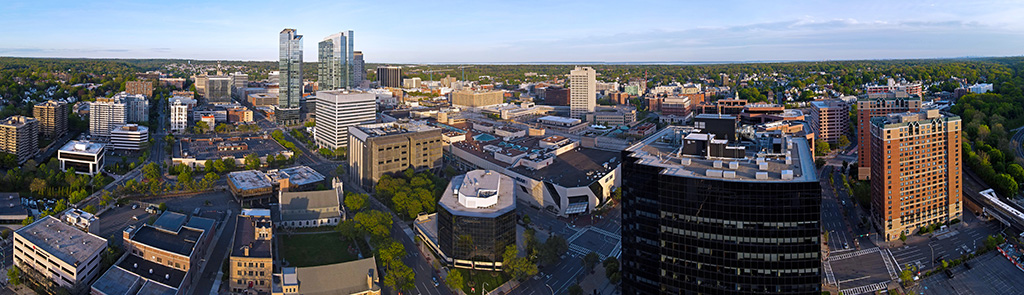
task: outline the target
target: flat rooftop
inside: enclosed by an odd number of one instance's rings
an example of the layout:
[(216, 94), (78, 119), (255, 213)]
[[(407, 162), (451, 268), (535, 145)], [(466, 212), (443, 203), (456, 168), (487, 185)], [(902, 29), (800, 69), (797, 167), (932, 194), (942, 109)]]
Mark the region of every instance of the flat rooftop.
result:
[(190, 257), (196, 245), (204, 231), (183, 227), (176, 233), (166, 231), (155, 227), (149, 226), (143, 226), (135, 230), (136, 232), (131, 239), (140, 243), (174, 253)]
[(86, 233), (51, 216), (46, 216), (27, 226), (18, 229), (16, 233), (43, 250), (64, 262), (73, 265), (86, 262), (94, 254), (101, 252), (108, 245), (106, 240), (92, 234)]
[[(600, 177), (605, 175), (617, 167), (620, 159), (618, 159), (619, 153), (587, 148), (579, 148), (559, 154), (551, 164), (541, 169), (537, 170), (522, 166), (518, 166), (509, 170), (540, 181), (545, 181), (566, 187), (588, 186)], [(483, 148), (488, 145), (499, 146), (508, 154), (519, 154), (513, 150), (524, 152), (532, 152), (544, 150), (538, 144), (543, 138), (529, 136), (508, 141), (498, 139), (484, 143), (472, 140), (472, 131), (464, 141), (454, 142), (451, 146), (503, 167), (508, 167), (509, 164), (496, 159), (492, 154)]]
[(438, 203), (454, 215), (480, 217), (495, 217), (515, 209), (514, 182), (510, 177), (493, 170), (472, 170), (463, 175), (453, 177)]
[(249, 254), (247, 257), (272, 258), (271, 240), (257, 240), (255, 236), (257, 227), (273, 227), (269, 216), (247, 216), (239, 215), (236, 222), (235, 235), (231, 252), (232, 256), (241, 257), (244, 253), (241, 247), (249, 246)]
[(110, 268), (92, 284), (92, 288), (106, 294), (133, 294), (129, 293), (136, 285), (140, 284), (141, 277), (117, 266), (114, 266)]
[(304, 185), (324, 181), (325, 179), (324, 175), (307, 166), (297, 166), (268, 171), (266, 174), (272, 183), (280, 181), (282, 179), (288, 179), (289, 183), (293, 185)]
[[(165, 286), (172, 286), (175, 290), (180, 286), (187, 272), (153, 262), (144, 259), (135, 255), (129, 254), (116, 266), (136, 276), (159, 283), (148, 286), (144, 285), (137, 294), (165, 294), (165, 290), (170, 289)], [(160, 288), (159, 284), (167, 285)]]
[[(27, 216), (28, 212), (25, 208), (20, 197), (19, 193), (13, 192), (0, 192), (0, 216), (9, 216), (15, 217), (18, 219), (23, 219)], [(1, 220), (5, 218), (0, 217)]]
[(73, 141), (70, 141), (60, 148), (60, 151), (69, 152), (89, 154), (97, 154), (101, 152), (105, 144), (86, 141), (71, 140)]
[(412, 121), (408, 123), (398, 123), (394, 122), (386, 123), (368, 124), (353, 126), (362, 131), (368, 135), (368, 137), (375, 137), (411, 133), (423, 132), (427, 131), (438, 130), (438, 128), (429, 125), (424, 121)]
[[(692, 129), (670, 126), (626, 149), (627, 152), (633, 152), (632, 156), (639, 158), (638, 163), (650, 166), (664, 167), (660, 174), (698, 178), (732, 181), (779, 181), (808, 182), (817, 181), (817, 174), (807, 140), (803, 137), (771, 138), (772, 144), (780, 144), (786, 152), (778, 153), (759, 152), (754, 145), (741, 145), (746, 151), (746, 158), (734, 158), (693, 156), (681, 153), (685, 141), (675, 137), (680, 136), (690, 140), (700, 140), (708, 138), (707, 134), (689, 133)], [(791, 179), (782, 177), (784, 172), (791, 174)], [(762, 170), (758, 163), (763, 160), (766, 165)], [(785, 159), (788, 152), (790, 163)], [(714, 140), (719, 143), (725, 142)]]
[[(174, 157), (192, 157), (198, 160), (213, 159), (220, 159), (225, 157), (242, 158), (250, 153), (262, 157), (288, 151), (274, 140), (269, 138), (253, 137), (247, 138), (234, 138), (219, 140), (215, 139), (201, 140), (178, 140), (179, 148), (174, 149)], [(235, 144), (239, 145), (244, 144), (247, 148), (243, 150), (219, 150), (220, 144)]]
[(271, 187), (273, 186), (270, 178), (264, 172), (257, 170), (248, 170), (244, 171), (240, 171), (232, 172), (227, 175), (227, 179), (239, 190), (248, 190)]

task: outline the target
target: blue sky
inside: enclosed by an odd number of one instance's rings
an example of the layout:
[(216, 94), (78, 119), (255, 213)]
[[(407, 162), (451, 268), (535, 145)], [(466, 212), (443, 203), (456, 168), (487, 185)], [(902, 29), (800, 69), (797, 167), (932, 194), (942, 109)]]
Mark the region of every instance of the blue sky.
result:
[(1024, 1), (652, 1), (234, 1), (120, 1), (5, 0), (0, 9), (0, 56), (120, 58), (179, 58), (217, 60), (275, 60), (277, 56), (277, 34), (284, 28), (294, 28), (304, 36), (305, 60), (316, 60), (316, 44), (324, 37), (343, 30), (354, 30), (356, 50), (363, 51), (367, 62), (412, 63), (463, 62), (588, 62), (815, 60), (959, 57), (968, 56), (1007, 56), (1024, 54)]

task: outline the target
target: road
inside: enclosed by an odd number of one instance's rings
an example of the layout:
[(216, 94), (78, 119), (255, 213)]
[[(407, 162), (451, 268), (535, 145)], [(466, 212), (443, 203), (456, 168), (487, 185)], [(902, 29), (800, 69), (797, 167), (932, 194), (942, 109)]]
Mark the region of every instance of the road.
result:
[(1024, 128), (1019, 128), (1016, 132), (1011, 139), (1011, 144), (1015, 147), (1015, 151), (1016, 157), (1020, 159), (1024, 159)]
[[(34, 159), (37, 163), (41, 164), (45, 163), (44, 161), (54, 155), (55, 155), (56, 151), (65, 145), (73, 136), (72, 132), (67, 132), (59, 138), (53, 141), (54, 144), (48, 149), (42, 152), (37, 154)], [(76, 136), (78, 134), (73, 134)]]

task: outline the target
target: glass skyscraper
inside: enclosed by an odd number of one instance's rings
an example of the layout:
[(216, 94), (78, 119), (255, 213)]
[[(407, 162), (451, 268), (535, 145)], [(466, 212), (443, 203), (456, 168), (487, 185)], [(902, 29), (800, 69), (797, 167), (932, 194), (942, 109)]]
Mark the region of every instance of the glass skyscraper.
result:
[(328, 36), (318, 44), (318, 82), (319, 90), (334, 90), (344, 88), (350, 89), (356, 87), (358, 82), (356, 81), (354, 73), (355, 68), (353, 44), (353, 31), (350, 30), (346, 32), (341, 32)]
[(275, 115), (279, 123), (292, 123), (299, 119), (300, 100), (302, 97), (303, 80), (302, 67), (303, 56), (302, 35), (298, 35), (296, 29), (284, 29), (280, 34), (280, 52), (279, 56), (280, 86), (279, 103)]

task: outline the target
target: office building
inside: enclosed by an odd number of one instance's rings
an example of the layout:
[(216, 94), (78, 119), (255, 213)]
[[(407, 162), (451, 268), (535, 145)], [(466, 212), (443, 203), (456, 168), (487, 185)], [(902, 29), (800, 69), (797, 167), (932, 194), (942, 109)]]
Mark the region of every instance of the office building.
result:
[(691, 127), (670, 126), (622, 151), (622, 272), (622, 290), (624, 294), (799, 294), (816, 295), (821, 293), (822, 277), (819, 236), (821, 192), (809, 143), (805, 138), (759, 134), (756, 143), (739, 145), (711, 133), (698, 133)]
[(206, 80), (208, 79), (208, 75), (204, 73), (204, 74), (193, 76), (194, 83), (193, 85), (195, 88), (196, 92), (200, 93), (201, 94), (205, 93), (205, 88), (207, 84)]
[(577, 67), (569, 73), (570, 87), (570, 95), (569, 100), (570, 104), (570, 118), (585, 119), (586, 114), (594, 111), (596, 104), (596, 71), (589, 67)]
[(910, 236), (920, 228), (961, 218), (962, 207), (961, 124), (960, 118), (943, 116), (938, 109), (911, 113), (897, 113), (871, 118), (871, 128), (865, 131), (871, 135), (871, 180), (872, 211), (875, 224), (882, 227), (887, 242), (899, 239), (901, 234)]
[(302, 66), (303, 56), (302, 35), (298, 35), (296, 29), (284, 29), (279, 35), (279, 43), (280, 47), (279, 56), (280, 86), (279, 101), (275, 113), (276, 121), (280, 124), (296, 124), (299, 120), (300, 101), (302, 98), (303, 76)]
[(811, 115), (808, 120), (812, 130), (816, 135), (818, 139), (823, 140), (833, 145), (837, 144), (841, 136), (845, 134), (848, 129), (849, 123), (849, 105), (841, 100), (826, 100), (824, 101), (815, 101), (811, 102)]
[(24, 276), (33, 280), (45, 288), (56, 291), (52, 286), (67, 288), (73, 295), (89, 288), (88, 283), (99, 275), (100, 263), (100, 257), (107, 244), (106, 239), (80, 230), (70, 225), (64, 223), (52, 216), (47, 216), (40, 218), (31, 224), (14, 231), (13, 256), (14, 265), (20, 269)]
[(146, 149), (149, 141), (149, 136), (148, 127), (135, 124), (124, 124), (126, 125), (119, 126), (110, 131), (110, 143), (109, 148), (117, 150), (130, 150), (137, 151)]
[[(207, 254), (211, 250), (213, 238), (216, 233), (216, 220), (173, 212), (165, 211), (151, 224), (145, 223), (139, 226), (129, 226), (122, 231), (123, 246), (126, 254), (109, 272), (114, 271), (116, 276), (107, 278), (117, 278), (123, 275), (133, 277), (140, 283), (138, 294), (190, 294), (192, 283), (195, 282)], [(99, 281), (95, 284), (110, 287), (117, 280), (102, 283)], [(212, 267), (220, 264), (211, 263)]]
[(283, 267), (281, 273), (274, 274), (272, 295), (324, 294), (380, 295), (382, 292), (375, 256), (362, 259), (340, 263), (308, 267)]
[(558, 106), (569, 106), (569, 98), (570, 94), (570, 90), (558, 85), (554, 85), (546, 88), (544, 92), (545, 98), (545, 103), (549, 105)]
[(319, 90), (326, 90), (349, 89), (356, 87), (356, 82), (353, 78), (354, 68), (353, 31), (349, 30), (330, 35), (318, 44), (318, 78), (317, 82)]
[(350, 170), (349, 175), (355, 179), (365, 188), (372, 188), (380, 178), (384, 174), (404, 171), (409, 168), (420, 170), (432, 169), (440, 167), (442, 163), (442, 130), (428, 125), (420, 121), (414, 121), (407, 123), (385, 123), (361, 125), (348, 127), (349, 147), (348, 165)]
[(205, 80), (206, 85), (202, 93), (207, 102), (213, 104), (226, 104), (231, 103), (232, 87), (234, 87), (233, 76), (223, 75), (214, 75), (212, 76), (207, 76)]
[(279, 190), (278, 206), (280, 214), (280, 225), (291, 228), (332, 227), (336, 226), (344, 217), (341, 207), (342, 187), (341, 182), (335, 179), (332, 189), (311, 191), (305, 191), (287, 192), (283, 190)]
[(922, 105), (922, 101), (920, 97), (889, 97), (885, 98), (861, 98), (857, 100), (857, 143), (858, 155), (857, 166), (858, 172), (857, 176), (861, 181), (870, 178), (871, 154), (870, 134), (871, 126), (871, 118), (879, 116), (885, 116), (892, 113), (915, 112), (920, 112)]
[(314, 133), (314, 140), (320, 148), (335, 149), (348, 146), (348, 127), (376, 121), (376, 98), (374, 94), (360, 91), (332, 90), (330, 91), (318, 91), (316, 97), (316, 115), (317, 121)]
[(113, 128), (127, 123), (128, 106), (123, 99), (115, 98), (98, 98), (96, 101), (89, 104), (89, 128), (91, 137), (95, 140), (105, 140), (110, 137), (110, 132)]
[(230, 74), (232, 84), (231, 91), (233, 97), (237, 93), (239, 97), (244, 97), (244, 89), (248, 88), (248, 84), (249, 80), (248, 74), (240, 73), (240, 72)]
[(975, 94), (985, 93), (993, 91), (993, 84), (989, 83), (978, 83), (980, 84), (969, 85), (968, 89), (970, 93), (977, 93)]
[(67, 133), (68, 116), (69, 112), (67, 104), (62, 101), (50, 100), (33, 105), (33, 117), (39, 121), (39, 132), (43, 139), (57, 139)]
[(360, 51), (354, 51), (353, 56), (353, 74), (352, 79), (355, 87), (361, 87), (366, 78), (365, 62), (363, 58), (363, 53)]
[(595, 112), (587, 113), (585, 119), (589, 122), (603, 124), (607, 126), (618, 126), (630, 124), (636, 121), (636, 108), (632, 106), (618, 105), (620, 106), (603, 106), (595, 107)]
[(73, 168), (76, 174), (94, 175), (100, 172), (104, 165), (105, 144), (86, 141), (78, 141), (72, 140), (58, 150), (57, 157), (60, 163), (62, 172)]
[(378, 83), (380, 87), (389, 87), (398, 88), (402, 87), (401, 67), (395, 66), (379, 66), (376, 71), (377, 75)]
[(422, 81), (423, 80), (418, 77), (412, 77), (414, 78), (409, 78), (403, 79), (402, 86), (403, 88), (410, 89), (417, 89), (421, 87), (421, 83)]
[(148, 97), (152, 97), (153, 89), (153, 82), (148, 80), (143, 81), (125, 81), (125, 91), (130, 94), (134, 94), (143, 95), (148, 98)]
[(39, 122), (34, 118), (17, 115), (15, 115), (0, 121), (0, 152), (15, 155), (19, 164), (24, 163), (38, 152), (39, 136)]
[(516, 245), (516, 219), (515, 212), (516, 202), (513, 189), (515, 184), (511, 177), (489, 170), (472, 170), (464, 175), (453, 177), (437, 205), (437, 244), (447, 264), (460, 268), (498, 271), (502, 269), (503, 254), (507, 245)]
[(504, 91), (496, 90), (483, 91), (463, 90), (451, 92), (452, 105), (459, 107), (484, 107), (504, 103)]
[(171, 132), (178, 133), (184, 133), (188, 126), (189, 118), (189, 111), (191, 108), (186, 102), (179, 100), (172, 100), (169, 106), (170, 110), (170, 128)]
[(227, 180), (229, 189), (236, 200), (245, 208), (260, 207), (269, 204), (273, 198), (274, 185), (269, 177), (264, 172), (257, 170), (240, 171), (232, 172), (227, 175)]
[(233, 294), (270, 294), (273, 276), (273, 226), (269, 209), (243, 209), (241, 214), (236, 216), (236, 220), (233, 243), (230, 253), (229, 262), (229, 288)]

